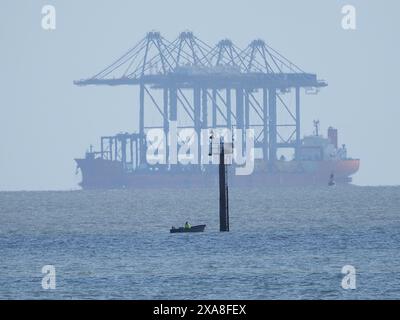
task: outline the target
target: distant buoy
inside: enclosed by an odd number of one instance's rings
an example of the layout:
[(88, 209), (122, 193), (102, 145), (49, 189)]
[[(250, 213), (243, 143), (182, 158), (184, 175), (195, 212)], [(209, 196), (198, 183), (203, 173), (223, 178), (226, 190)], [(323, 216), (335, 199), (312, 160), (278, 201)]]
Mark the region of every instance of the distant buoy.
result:
[(328, 186), (335, 186), (336, 184), (335, 180), (334, 179), (334, 175), (333, 172), (330, 176), (328, 184)]

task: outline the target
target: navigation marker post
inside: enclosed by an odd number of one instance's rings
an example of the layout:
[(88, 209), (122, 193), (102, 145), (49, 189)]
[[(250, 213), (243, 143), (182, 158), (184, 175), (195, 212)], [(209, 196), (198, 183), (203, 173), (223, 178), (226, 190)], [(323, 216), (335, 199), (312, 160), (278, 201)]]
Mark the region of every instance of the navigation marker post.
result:
[[(229, 206), (228, 189), (228, 185), (227, 178), (228, 180), (227, 169), (227, 164), (225, 164), (225, 154), (229, 154), (233, 153), (233, 143), (224, 143), (223, 136), (220, 139), (218, 151), (219, 155), (219, 208), (220, 228), (220, 232), (229, 232)], [(210, 139), (210, 143), (209, 156), (213, 156), (213, 150), (212, 146), (213, 134), (211, 134)]]

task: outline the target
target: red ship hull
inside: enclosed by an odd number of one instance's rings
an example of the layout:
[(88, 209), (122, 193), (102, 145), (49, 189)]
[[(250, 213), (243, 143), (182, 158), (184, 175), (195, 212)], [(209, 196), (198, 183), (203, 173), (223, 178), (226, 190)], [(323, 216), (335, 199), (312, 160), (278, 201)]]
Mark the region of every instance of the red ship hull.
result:
[[(139, 170), (131, 172), (126, 172), (123, 167), (121, 162), (101, 159), (76, 159), (78, 167), (81, 171), (82, 175), (81, 187), (85, 189), (108, 188), (146, 188), (179, 187), (197, 187), (201, 186), (205, 187), (217, 184), (218, 178), (217, 172), (186, 171), (175, 172), (159, 170), (155, 171), (148, 170), (144, 171)], [(277, 161), (274, 166), (274, 170), (270, 171), (266, 168), (262, 166), (256, 167), (254, 171), (251, 175), (242, 176), (234, 175), (231, 169), (229, 178), (231, 186), (246, 187), (278, 186), (313, 185), (327, 185), (330, 176), (333, 172), (336, 184), (347, 184), (352, 182), (351, 176), (358, 171), (360, 163), (360, 159), (344, 159), (346, 160), (322, 161)]]

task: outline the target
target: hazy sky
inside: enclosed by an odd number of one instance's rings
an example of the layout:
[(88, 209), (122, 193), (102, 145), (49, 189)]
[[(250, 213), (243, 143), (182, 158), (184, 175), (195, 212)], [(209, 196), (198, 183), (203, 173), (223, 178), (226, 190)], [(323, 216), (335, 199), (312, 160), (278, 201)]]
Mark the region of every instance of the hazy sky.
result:
[[(367, 185), (400, 184), (400, 159), (398, 124), (400, 118), (398, 85), (400, 48), (398, 34), (400, 27), (400, 1), (276, 0), (250, 1), (204, 0), (198, 1), (158, 0), (147, 1), (51, 0), (1, 0), (0, 5), (0, 190), (72, 189), (77, 187), (80, 177), (75, 175), (74, 158), (82, 156), (90, 143), (97, 145), (100, 136), (125, 131), (132, 132), (137, 126), (137, 91), (131, 87), (75, 87), (71, 81), (93, 75), (131, 47), (149, 31), (155, 29), (171, 41), (183, 30), (189, 29), (206, 42), (214, 44), (223, 38), (229, 38), (241, 47), (245, 47), (252, 39), (261, 38), (307, 71), (317, 73), (319, 78), (328, 80), (329, 85), (316, 96), (303, 97), (302, 134), (312, 133), (312, 119), (319, 119), (323, 133), (330, 124), (339, 129), (340, 143), (346, 143), (350, 157), (361, 158), (361, 168), (354, 178), (356, 184)], [(341, 28), (341, 7), (346, 4), (353, 4), (357, 10), (357, 31), (347, 31)], [(57, 13), (57, 28), (53, 31), (44, 31), (41, 26), (41, 9), (44, 4), (54, 5)]]

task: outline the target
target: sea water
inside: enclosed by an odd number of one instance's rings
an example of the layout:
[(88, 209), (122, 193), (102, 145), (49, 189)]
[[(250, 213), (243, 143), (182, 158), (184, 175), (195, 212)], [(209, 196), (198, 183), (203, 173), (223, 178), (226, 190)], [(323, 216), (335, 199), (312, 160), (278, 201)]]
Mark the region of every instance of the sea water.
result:
[[(336, 186), (332, 187), (319, 187), (247, 189), (230, 189), (230, 233), (219, 233), (218, 194), (216, 189), (185, 189), (34, 192), (0, 192), (0, 299), (376, 299), (400, 299), (400, 187), (372, 187)], [(169, 234), (171, 226), (181, 226), (186, 222), (208, 225), (204, 233)], [(355, 289), (344, 289), (342, 268), (347, 265), (354, 266)], [(54, 266), (55, 289), (45, 289), (42, 268), (47, 265)]]

